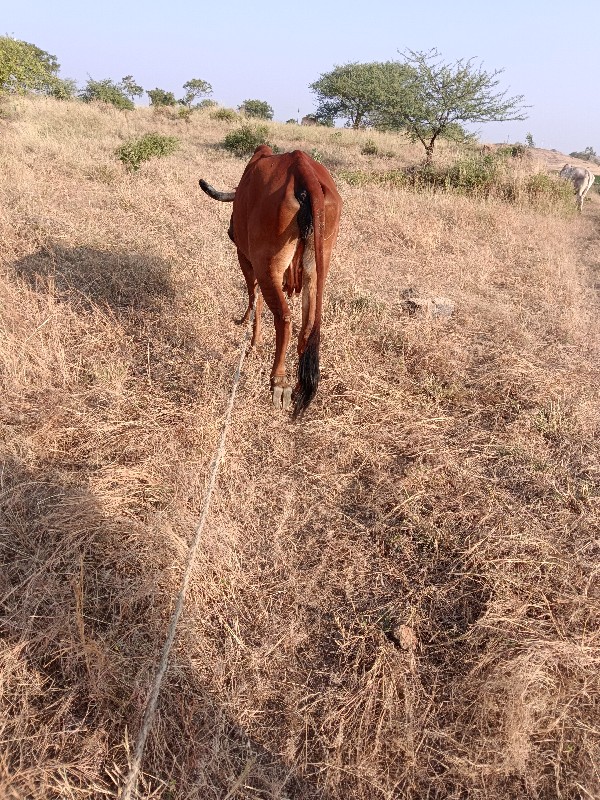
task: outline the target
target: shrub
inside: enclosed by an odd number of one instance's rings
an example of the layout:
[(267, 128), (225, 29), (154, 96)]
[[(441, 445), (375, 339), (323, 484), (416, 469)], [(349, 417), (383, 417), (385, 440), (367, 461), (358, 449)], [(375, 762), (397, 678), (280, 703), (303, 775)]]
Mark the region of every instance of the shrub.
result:
[(219, 105), (216, 101), (209, 98), (204, 98), (195, 105), (196, 109), (202, 109), (213, 108)]
[(291, 118), (287, 120), (286, 119), (286, 124), (292, 124), (297, 125), (298, 123), (296, 119), (295, 118)]
[(506, 145), (497, 149), (496, 155), (502, 157), (521, 158), (525, 154), (526, 150), (526, 146), (521, 143), (516, 143), (513, 145)]
[(266, 101), (256, 100), (246, 100), (239, 106), (238, 110), (247, 116), (261, 119), (272, 120), (274, 115), (273, 109)]
[(48, 86), (47, 95), (53, 97), (59, 100), (64, 100), (71, 99), (75, 96), (77, 89), (77, 85), (75, 80), (66, 78), (65, 79), (56, 78), (53, 83)]
[(189, 124), (194, 108), (184, 106), (177, 109), (177, 118), (184, 121)]
[(179, 144), (177, 138), (155, 133), (149, 133), (137, 139), (131, 139), (122, 144), (115, 153), (129, 171), (137, 171), (142, 163), (153, 157), (163, 157), (171, 154), (178, 148)]
[(80, 96), (85, 102), (91, 102), (95, 101), (102, 102), (112, 105), (122, 110), (133, 110), (135, 107), (133, 101), (129, 98), (121, 85), (116, 83), (109, 79), (97, 80), (90, 78)]
[(238, 120), (239, 116), (235, 110), (228, 108), (219, 108), (219, 109), (211, 113), (211, 119), (228, 122)]
[(557, 206), (564, 205), (567, 209), (572, 209), (573, 203), (573, 191), (570, 183), (544, 173), (537, 173), (529, 177), (525, 184), (525, 190), (529, 199), (537, 205)]
[(366, 155), (378, 155), (379, 149), (376, 143), (373, 139), (367, 139), (361, 149), (361, 154)]
[(262, 144), (270, 144), (267, 138), (268, 134), (268, 130), (266, 126), (253, 126), (245, 124), (227, 134), (223, 142), (223, 147), (241, 158), (252, 154), (257, 147)]
[(177, 102), (174, 94), (159, 88), (154, 88), (156, 89), (146, 91), (150, 99), (150, 103), (153, 107), (170, 106), (175, 106)]

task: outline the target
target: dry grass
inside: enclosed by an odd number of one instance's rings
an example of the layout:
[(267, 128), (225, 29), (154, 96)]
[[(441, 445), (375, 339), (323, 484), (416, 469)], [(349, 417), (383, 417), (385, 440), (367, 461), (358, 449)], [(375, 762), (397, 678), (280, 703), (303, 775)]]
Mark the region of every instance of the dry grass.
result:
[[(598, 316), (599, 204), (594, 196), (580, 219), (442, 194), (416, 194), (392, 187), (341, 185), (345, 203), (341, 235), (328, 285), (320, 392), (302, 423), (294, 424), (268, 406), (268, 379), (273, 341), (247, 361), (218, 488), (146, 757), (142, 798), (400, 799), (404, 798), (596, 798), (600, 796), (599, 494)], [(0, 797), (41, 799), (113, 797), (128, 759), (199, 509), (243, 331), (231, 321), (243, 308), (243, 283), (226, 232), (229, 209), (202, 196), (196, 186), (201, 174), (221, 188), (235, 186), (244, 164), (214, 146), (231, 126), (198, 114), (189, 125), (141, 110), (128, 114), (42, 100), (6, 104), (0, 124), (0, 314), (1, 426), (0, 507)], [(273, 139), (283, 147), (319, 148), (343, 168), (372, 165), (359, 134), (273, 125)], [(128, 176), (113, 154), (124, 138), (151, 130), (181, 137), (181, 150)], [(445, 323), (403, 314), (401, 291), (410, 286), (454, 299), (457, 313)], [(418, 159), (419, 152), (395, 137), (378, 140), (394, 168)]]

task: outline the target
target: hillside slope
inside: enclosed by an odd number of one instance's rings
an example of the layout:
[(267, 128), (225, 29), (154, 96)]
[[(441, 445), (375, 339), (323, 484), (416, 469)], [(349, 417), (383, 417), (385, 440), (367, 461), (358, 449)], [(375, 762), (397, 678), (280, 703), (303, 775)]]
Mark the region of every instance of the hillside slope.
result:
[[(216, 799), (225, 797), (309, 800), (600, 797), (598, 532), (599, 528), (599, 199), (593, 195), (580, 217), (448, 194), (415, 193), (390, 186), (353, 186), (337, 180), (345, 203), (340, 238), (327, 286), (322, 352), (323, 384), (301, 423), (271, 409), (267, 392), (274, 336), (266, 314), (264, 350), (247, 358), (213, 504), (146, 754), (140, 798)], [(203, 498), (244, 332), (233, 323), (245, 306), (242, 276), (226, 233), (230, 207), (210, 201), (197, 188), (200, 175), (221, 188), (235, 186), (245, 163), (215, 146), (231, 127), (198, 113), (189, 125), (141, 109), (131, 114), (41, 100), (20, 100), (4, 109), (0, 171), (0, 367), (1, 373), (0, 568), (0, 797), (41, 799), (114, 797), (125, 772)], [(415, 162), (419, 150), (391, 136), (378, 138), (386, 160), (361, 155), (361, 134), (272, 125), (269, 133), (280, 147), (316, 150), (334, 164), (372, 169)], [(180, 151), (128, 175), (113, 154), (123, 139), (152, 129), (180, 137)], [(403, 290), (452, 298), (457, 311), (444, 321), (404, 312)]]

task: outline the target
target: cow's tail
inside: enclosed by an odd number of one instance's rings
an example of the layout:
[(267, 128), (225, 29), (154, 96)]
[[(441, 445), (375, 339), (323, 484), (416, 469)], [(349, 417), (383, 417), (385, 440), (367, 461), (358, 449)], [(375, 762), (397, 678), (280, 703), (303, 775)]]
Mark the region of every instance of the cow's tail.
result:
[(223, 192), (215, 189), (201, 178), (199, 184), (202, 190), (212, 198), (222, 202), (232, 202), (235, 198), (235, 190), (231, 192)]
[[(311, 402), (317, 390), (320, 377), (319, 356), (321, 319), (325, 278), (324, 241), (325, 209), (325, 199), (322, 187), (307, 156), (303, 152), (298, 152), (298, 175), (301, 189), (295, 193), (300, 202), (298, 221), (301, 237), (306, 240), (313, 233), (314, 242), (316, 277), (316, 292), (310, 290), (308, 282), (303, 275), (303, 305), (308, 302), (308, 326), (304, 333), (306, 338), (300, 343), (296, 393), (293, 416), (296, 418), (301, 415)], [(305, 291), (308, 295), (305, 299)]]

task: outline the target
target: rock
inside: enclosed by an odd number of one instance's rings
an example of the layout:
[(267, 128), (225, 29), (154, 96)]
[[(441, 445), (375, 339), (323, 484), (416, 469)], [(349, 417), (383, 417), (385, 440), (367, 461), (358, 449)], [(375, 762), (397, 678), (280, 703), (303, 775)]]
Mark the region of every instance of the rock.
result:
[(402, 306), (405, 311), (410, 314), (414, 314), (418, 312), (424, 313), (434, 318), (448, 318), (454, 313), (455, 307), (455, 302), (448, 298), (439, 296), (431, 297), (426, 297), (419, 295), (414, 289), (410, 288), (402, 292), (403, 300)]

